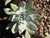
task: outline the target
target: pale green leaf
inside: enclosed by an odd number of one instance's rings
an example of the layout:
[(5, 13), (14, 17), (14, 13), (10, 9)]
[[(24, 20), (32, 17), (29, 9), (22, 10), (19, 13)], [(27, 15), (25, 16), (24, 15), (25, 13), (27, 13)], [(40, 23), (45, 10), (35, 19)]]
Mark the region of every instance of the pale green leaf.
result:
[(32, 21), (35, 25), (39, 25), (39, 22), (36, 20), (32, 20)]
[(17, 33), (18, 29), (18, 27), (17, 23), (15, 23), (12, 28), (12, 30), (11, 28), (12, 33)]
[(25, 38), (31, 38), (30, 34), (26, 31), (25, 36)]
[(36, 32), (35, 31), (26, 26), (26, 31), (30, 32), (28, 33), (32, 35)]
[(39, 20), (42, 16), (38, 14), (33, 14), (29, 16), (33, 19), (31, 20)]
[(32, 18), (30, 16), (26, 16), (26, 21), (28, 22), (32, 21)]
[(12, 14), (14, 14), (14, 11), (9, 8), (4, 8), (5, 13), (9, 15)]
[(37, 9), (33, 8), (29, 8), (31, 9), (26, 10), (26, 14), (29, 15), (36, 13)]
[(6, 5), (10, 2), (12, 1), (10, 0), (6, 0), (5, 2), (5, 6)]
[(12, 14), (12, 16), (11, 14), (8, 20), (12, 21), (13, 22), (17, 22), (18, 20), (17, 15), (16, 14)]
[(39, 30), (38, 29), (36, 25), (32, 22), (28, 22), (28, 25), (27, 26), (31, 29), (35, 31)]
[(12, 3), (10, 5), (13, 10), (16, 11), (18, 8), (18, 6)]
[(33, 8), (32, 1), (30, 2), (28, 2), (26, 8), (27, 9)]

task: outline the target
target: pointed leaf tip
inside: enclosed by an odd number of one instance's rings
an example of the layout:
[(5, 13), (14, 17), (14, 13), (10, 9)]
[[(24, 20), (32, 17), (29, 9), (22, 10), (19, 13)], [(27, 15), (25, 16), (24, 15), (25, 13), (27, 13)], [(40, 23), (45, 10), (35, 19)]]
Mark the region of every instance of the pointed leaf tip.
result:
[(10, 5), (13, 10), (16, 11), (18, 8), (18, 6), (12, 3)]
[(10, 2), (12, 1), (10, 0), (6, 0), (5, 2), (5, 6), (6, 5)]

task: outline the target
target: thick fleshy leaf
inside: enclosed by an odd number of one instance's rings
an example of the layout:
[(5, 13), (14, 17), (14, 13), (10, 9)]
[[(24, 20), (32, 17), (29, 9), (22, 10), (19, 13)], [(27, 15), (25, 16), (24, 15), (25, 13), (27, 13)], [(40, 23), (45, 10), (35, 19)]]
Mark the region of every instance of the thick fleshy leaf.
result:
[(25, 36), (25, 38), (31, 38), (30, 33), (29, 35), (28, 31), (26, 31)]
[(21, 7), (17, 9), (19, 10), (16, 11), (16, 14), (20, 14), (24, 12), (25, 12), (25, 8)]
[(11, 22), (11, 23), (7, 25), (6, 30), (11, 29), (9, 28), (13, 28), (12, 27), (14, 23), (15, 22)]
[(13, 22), (17, 22), (18, 20), (17, 15), (14, 14), (10, 15), (10, 16), (8, 20), (12, 21)]
[(5, 13), (9, 15), (12, 14), (14, 14), (14, 11), (9, 8), (4, 8)]
[(35, 31), (26, 26), (26, 31), (30, 32), (28, 33), (32, 35), (36, 32)]
[(10, 0), (6, 0), (5, 2), (5, 6), (6, 5), (10, 2), (12, 1)]
[(20, 22), (22, 23), (19, 25), (19, 31), (22, 33), (26, 28), (26, 21), (25, 20)]
[[(31, 35), (35, 33), (35, 31), (39, 30), (38, 29), (36, 25), (40, 25), (37, 23), (39, 22), (35, 20), (38, 20), (42, 17), (40, 15), (36, 14), (35, 13), (37, 9), (33, 8), (30, 6), (30, 8), (28, 7), (30, 9), (25, 9), (26, 4), (24, 4), (26, 3), (22, 1), (19, 5), (19, 7), (15, 12), (14, 14), (10, 14), (10, 16), (8, 20), (13, 21), (11, 22), (15, 22), (15, 23), (12, 28), (12, 30), (11, 28), (12, 33), (16, 33), (17, 31), (21, 33), (20, 34), (25, 30), (26, 30), (25, 38), (30, 38), (29, 32)], [(13, 7), (12, 6), (12, 8), (13, 8)], [(9, 10), (9, 12), (10, 12), (10, 11)], [(23, 20), (23, 18), (24, 18), (24, 19)], [(18, 23), (18, 24), (17, 25), (17, 23)]]
[(28, 22), (32, 21), (32, 18), (30, 16), (26, 16), (26, 21)]
[(33, 19), (31, 20), (38, 20), (43, 16), (41, 16), (38, 14), (33, 14), (29, 16)]
[(26, 4), (23, 0), (21, 3), (20, 1), (19, 7), (24, 7), (25, 9), (26, 5)]
[(29, 15), (33, 14), (38, 10), (34, 8), (30, 8), (29, 10), (26, 10), (26, 14)]
[(25, 6), (26, 6), (25, 2), (22, 1), (19, 5), (19, 7), (16, 12), (16, 14), (26, 13), (25, 12)]
[(12, 3), (10, 4), (12, 9), (15, 11), (18, 9), (17, 5), (16, 5)]
[(32, 1), (33, 0), (29, 1), (31, 0), (28, 0), (28, 5), (27, 3), (26, 9), (28, 9), (33, 8)]
[(36, 20), (31, 21), (36, 25), (39, 25), (39, 22)]
[(36, 31), (38, 30), (37, 26), (32, 22), (28, 22), (27, 28), (28, 27), (33, 30)]
[(17, 23), (15, 23), (12, 28), (12, 30), (11, 28), (12, 33), (17, 33), (18, 29), (18, 27)]

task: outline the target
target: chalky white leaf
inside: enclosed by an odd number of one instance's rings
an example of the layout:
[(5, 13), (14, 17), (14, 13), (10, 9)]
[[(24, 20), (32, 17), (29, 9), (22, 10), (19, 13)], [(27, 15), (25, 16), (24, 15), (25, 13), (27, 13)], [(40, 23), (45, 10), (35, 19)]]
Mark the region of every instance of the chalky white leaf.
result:
[(27, 24), (25, 20), (20, 22), (22, 23), (19, 25), (19, 31), (22, 32), (26, 29), (26, 24)]

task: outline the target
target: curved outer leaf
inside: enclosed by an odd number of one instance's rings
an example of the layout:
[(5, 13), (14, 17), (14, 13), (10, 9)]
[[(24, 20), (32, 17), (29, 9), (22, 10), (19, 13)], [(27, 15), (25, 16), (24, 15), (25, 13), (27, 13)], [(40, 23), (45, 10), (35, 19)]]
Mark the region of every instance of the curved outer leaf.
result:
[(24, 19), (22, 22), (21, 20), (21, 23), (18, 28), (20, 29), (18, 30), (22, 33), (26, 28), (27, 23)]
[(15, 22), (11, 22), (11, 23), (7, 25), (6, 30), (11, 29), (9, 28), (13, 28), (12, 27), (14, 23)]
[(12, 14), (14, 14), (14, 11), (9, 8), (4, 8), (5, 13), (9, 15)]
[(38, 29), (36, 25), (32, 22), (28, 22), (28, 23), (27, 27), (35, 31), (39, 30)]
[(36, 25), (39, 25), (39, 22), (36, 20), (31, 21)]
[(32, 1), (33, 0), (27, 0), (28, 2), (27, 7), (26, 5), (26, 9), (28, 9), (33, 8)]
[(31, 38), (30, 34), (26, 31), (25, 36), (25, 38)]
[(12, 1), (10, 0), (6, 0), (5, 2), (5, 6), (6, 5), (10, 2)]
[(9, 19), (7, 20), (13, 21), (14, 21), (14, 20), (16, 17), (16, 15), (10, 15)]
[(28, 22), (32, 21), (32, 18), (30, 16), (26, 16), (26, 21)]
[(13, 22), (17, 22), (18, 20), (18, 16), (17, 18), (18, 15), (13, 14), (11, 15), (10, 16), (8, 20), (12, 21)]
[(12, 28), (12, 30), (11, 28), (12, 33), (17, 33), (18, 29), (18, 27), (17, 23), (15, 23)]
[(33, 19), (31, 20), (38, 20), (43, 16), (41, 16), (38, 14), (33, 14), (29, 16)]
[(28, 33), (32, 35), (36, 32), (35, 31), (26, 26), (26, 31), (30, 32)]
[(16, 14), (20, 14), (24, 12), (25, 12), (26, 3), (22, 1), (19, 5), (19, 7), (17, 11), (16, 10)]
[[(15, 14), (10, 14), (9, 20), (16, 23), (13, 25), (12, 29), (11, 29), (12, 33), (16, 33), (17, 31), (22, 33), (23, 31), (26, 30), (25, 38), (32, 38), (30, 37), (29, 32), (30, 34), (34, 34), (36, 30), (37, 31), (38, 29), (36, 25), (40, 25), (38, 24), (38, 21), (35, 20), (39, 20), (41, 18), (41, 16), (37, 14), (34, 13), (36, 12), (36, 9), (31, 7), (29, 9), (25, 9), (25, 6), (26, 6), (25, 2), (22, 2), (19, 4), (19, 8), (17, 9)], [(23, 17), (20, 16), (23, 15)], [(12, 8), (14, 8), (12, 7)], [(26, 14), (26, 15), (25, 14)], [(25, 16), (24, 15), (25, 15)], [(24, 17), (25, 17), (25, 18)], [(23, 18), (24, 18), (24, 19)], [(18, 23), (18, 24), (17, 24)]]
[(12, 3), (10, 5), (13, 10), (16, 11), (18, 8), (18, 6)]
[(21, 7), (25, 8), (26, 6), (26, 4), (23, 0), (21, 3), (20, 1), (19, 7)]
[(31, 9), (26, 10), (26, 14), (29, 15), (33, 14), (38, 10), (34, 8), (29, 8)]

